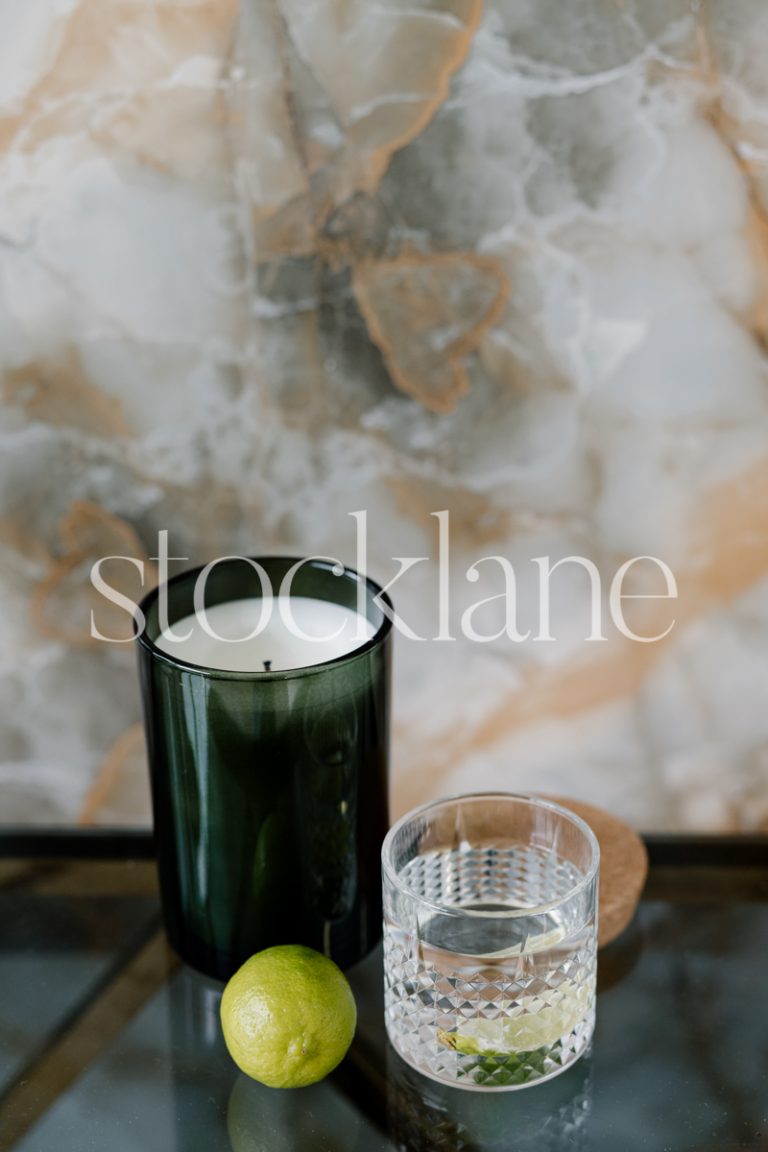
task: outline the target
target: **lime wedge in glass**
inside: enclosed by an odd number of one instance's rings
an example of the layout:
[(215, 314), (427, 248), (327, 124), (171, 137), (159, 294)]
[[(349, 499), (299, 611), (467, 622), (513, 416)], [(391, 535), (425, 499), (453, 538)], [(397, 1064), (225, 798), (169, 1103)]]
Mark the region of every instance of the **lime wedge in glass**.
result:
[(438, 1028), (437, 1034), (439, 1042), (463, 1055), (504, 1057), (552, 1046), (573, 1030), (583, 1018), (587, 1010), (590, 992), (586, 984), (577, 985), (568, 979), (547, 994), (545, 1002), (537, 996), (524, 996), (515, 1001), (503, 1015), (495, 1019), (475, 1018), (462, 1021), (457, 1029), (449, 1032)]

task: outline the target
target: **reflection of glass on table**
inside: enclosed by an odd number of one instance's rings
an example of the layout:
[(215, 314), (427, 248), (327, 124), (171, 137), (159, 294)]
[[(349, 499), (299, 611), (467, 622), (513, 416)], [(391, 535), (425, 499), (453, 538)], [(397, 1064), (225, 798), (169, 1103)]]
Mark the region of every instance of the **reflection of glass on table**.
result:
[(390, 1136), (399, 1152), (508, 1152), (512, 1148), (517, 1152), (586, 1152), (589, 1120), (592, 1103), (592, 1061), (589, 1053), (564, 1075), (544, 1084), (535, 1093), (495, 1095), (458, 1092), (452, 1087), (427, 1079), (414, 1072), (390, 1046), (387, 1053), (388, 1117)]
[(461, 797), (429, 805), (406, 816), (388, 834), (383, 849), (385, 927), (385, 989), (387, 1029), (391, 1042), (409, 1064), (435, 1079), (474, 1089), (513, 1089), (553, 1077), (574, 1062), (587, 1049), (594, 1026), (598, 844), (589, 827), (575, 815), (549, 802), (522, 796), (491, 794)]

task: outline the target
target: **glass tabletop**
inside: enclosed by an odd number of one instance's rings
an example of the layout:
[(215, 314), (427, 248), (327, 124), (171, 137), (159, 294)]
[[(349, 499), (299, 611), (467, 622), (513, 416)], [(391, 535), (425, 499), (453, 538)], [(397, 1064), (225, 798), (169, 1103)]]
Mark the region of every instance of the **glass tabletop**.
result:
[(129, 862), (95, 862), (86, 873), (81, 862), (0, 860), (0, 1093), (13, 1085), (28, 1064), (79, 1011), (83, 1001), (110, 980), (129, 954), (159, 927), (159, 912), (153, 878)]
[(643, 902), (633, 923), (620, 939), (600, 953), (597, 1030), (590, 1055), (551, 1082), (512, 1093), (478, 1093), (440, 1086), (411, 1070), (388, 1047), (383, 1026), (381, 949), (349, 973), (360, 1012), (354, 1047), (338, 1070), (318, 1086), (295, 1091), (269, 1090), (240, 1074), (224, 1048), (217, 1016), (222, 986), (181, 965), (167, 947), (159, 923), (153, 864), (149, 861), (5, 861), (0, 876), (0, 1035), (0, 1147), (20, 1152), (199, 1152), (364, 1152), (424, 1150), (646, 1152), (768, 1148), (768, 850), (754, 850), (746, 861), (721, 849), (716, 859), (659, 843)]

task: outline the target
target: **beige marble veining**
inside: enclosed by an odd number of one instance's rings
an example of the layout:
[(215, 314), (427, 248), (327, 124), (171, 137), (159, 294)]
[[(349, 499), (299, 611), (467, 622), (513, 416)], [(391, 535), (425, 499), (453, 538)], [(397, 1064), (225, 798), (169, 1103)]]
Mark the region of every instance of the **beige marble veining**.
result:
[[(157, 531), (168, 528), (172, 553), (199, 564), (218, 554), (286, 550), (356, 559), (354, 510), (368, 509), (370, 574), (388, 582), (400, 556), (428, 556), (393, 591), (401, 615), (429, 637), (438, 634), (437, 511), (450, 510), (451, 628), (474, 599), (499, 591), (489, 575), (472, 586), (465, 573), (480, 556), (504, 555), (516, 568), (518, 628), (536, 630), (539, 609), (533, 557), (589, 556), (608, 581), (630, 556), (660, 556), (677, 575), (674, 629), (658, 644), (635, 644), (611, 630), (603, 644), (589, 644), (590, 600), (585, 572), (566, 566), (552, 580), (552, 643), (398, 642), (393, 787), (395, 811), (443, 791), (481, 787), (537, 788), (600, 803), (643, 828), (768, 828), (768, 412), (768, 88), (764, 66), (768, 19), (762, 0), (448, 0), (337, 4), (328, 0), (43, 0), (0, 15), (0, 817), (9, 821), (146, 822), (149, 806), (131, 645), (101, 643), (88, 633), (92, 609), (103, 632), (125, 640), (127, 616), (97, 598), (89, 568), (102, 555), (130, 555), (144, 563), (145, 587), (156, 578)], [(664, 631), (672, 608), (665, 600), (647, 602), (642, 628)], [(137, 597), (137, 569), (113, 564), (112, 582)]]

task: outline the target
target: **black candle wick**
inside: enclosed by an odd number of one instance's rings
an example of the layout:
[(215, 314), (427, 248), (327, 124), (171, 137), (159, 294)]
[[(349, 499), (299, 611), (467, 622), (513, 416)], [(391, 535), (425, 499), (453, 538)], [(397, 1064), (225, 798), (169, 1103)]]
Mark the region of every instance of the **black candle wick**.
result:
[(272, 661), (270, 660), (265, 660), (264, 662), (263, 660), (264, 671), (269, 672), (271, 671), (271, 667)]

